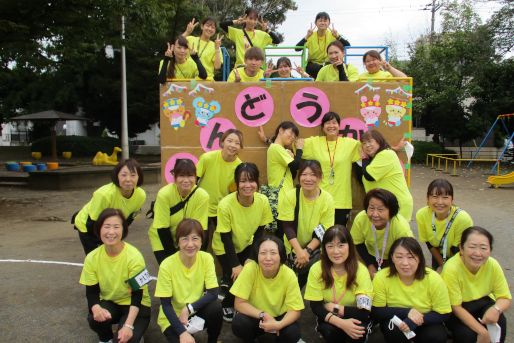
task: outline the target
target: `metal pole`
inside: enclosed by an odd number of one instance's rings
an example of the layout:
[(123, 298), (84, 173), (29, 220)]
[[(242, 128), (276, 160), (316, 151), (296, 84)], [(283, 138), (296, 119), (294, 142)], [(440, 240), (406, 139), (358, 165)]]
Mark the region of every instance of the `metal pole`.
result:
[(127, 105), (127, 99), (126, 76), (126, 61), (124, 41), (125, 37), (125, 19), (122, 15), (121, 36), (122, 40), (121, 53), (121, 66), (122, 76), (121, 82), (122, 90), (121, 99), (122, 105), (121, 127), (121, 131), (122, 159), (128, 159), (129, 157), (128, 130)]

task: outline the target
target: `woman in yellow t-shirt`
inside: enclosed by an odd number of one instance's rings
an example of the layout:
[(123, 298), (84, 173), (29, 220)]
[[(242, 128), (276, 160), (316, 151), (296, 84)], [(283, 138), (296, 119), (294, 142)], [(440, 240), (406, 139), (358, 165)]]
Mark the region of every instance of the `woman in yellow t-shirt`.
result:
[(197, 167), (197, 177), (200, 179), (197, 185), (209, 193), (208, 228), (208, 234), (209, 240), (203, 243), (205, 247), (209, 247), (209, 242), (217, 226), (217, 207), (220, 200), (227, 195), (235, 190), (234, 175), (235, 168), (241, 163), (238, 155), (243, 146), (243, 136), (242, 132), (236, 129), (228, 129), (222, 136), (220, 140), (221, 149), (207, 152), (201, 155)]
[[(276, 69), (274, 69), (273, 64), (269, 65), (267, 70), (265, 72), (265, 77), (270, 78), (294, 78), (291, 73), (293, 69), (291, 61), (289, 58), (284, 56), (285, 57), (280, 57), (277, 61), (276, 65)], [(310, 78), (310, 76), (304, 71), (302, 67), (295, 64), (294, 70), (298, 72), (299, 75), (303, 78)]]
[(72, 216), (72, 222), (74, 229), (78, 231), (78, 235), (86, 255), (97, 247), (102, 244), (100, 240), (94, 233), (94, 226), (101, 212), (107, 208), (115, 208), (120, 210), (127, 219), (127, 225), (130, 225), (139, 212), (146, 199), (146, 192), (140, 187), (143, 183), (144, 178), (142, 169), (137, 161), (133, 159), (128, 159), (119, 162), (112, 171), (111, 176), (111, 183), (105, 185), (97, 189), (88, 203), (84, 205), (82, 209)]
[[(383, 60), (379, 52), (375, 50), (368, 50), (363, 56), (363, 63), (367, 71), (359, 75), (359, 79), (363, 81), (376, 78), (381, 79), (395, 77), (407, 77), (406, 74), (390, 65), (388, 62)], [(384, 80), (378, 80), (381, 81), (386, 81)]]
[(235, 169), (235, 179), (237, 191), (226, 196), (218, 203), (218, 219), (216, 231), (213, 236), (212, 249), (219, 261), (223, 271), (222, 288), (226, 288), (225, 297), (222, 302), (223, 310), (223, 316), (226, 321), (231, 322), (233, 317), (234, 297), (227, 291), (231, 284), (237, 278), (250, 254), (253, 242), (263, 235), (265, 226), (271, 223), (273, 219), (269, 202), (265, 195), (258, 193), (259, 185), (259, 172), (257, 166), (253, 163), (242, 163)]
[(336, 225), (326, 231), (322, 242), (321, 253), (321, 260), (314, 265), (310, 270), (304, 298), (310, 301), (310, 306), (317, 318), (317, 329), (327, 342), (365, 342), (367, 337), (367, 327), (369, 323), (373, 292), (373, 288), (369, 274), (365, 266), (359, 262), (353, 241), (349, 232), (344, 226)]
[(207, 78), (207, 73), (194, 47), (190, 48), (187, 39), (180, 34), (176, 39), (173, 44), (167, 43), (167, 48), (164, 59), (160, 62), (158, 81), (162, 84), (166, 84), (167, 80), (180, 79), (194, 79), (197, 77), (204, 80)]
[(443, 265), (448, 258), (454, 255), (458, 252), (462, 233), (467, 228), (473, 226), (473, 221), (468, 213), (453, 204), (454, 195), (453, 191), (453, 187), (450, 182), (444, 179), (435, 179), (429, 184), (427, 192), (427, 205), (416, 212), (416, 220), (420, 242), (425, 242), (432, 256), (432, 266), (434, 270), (441, 272)]
[[(284, 121), (278, 125), (275, 131), (275, 135), (271, 139), (272, 142), (267, 151), (267, 171), (268, 185), (267, 191), (263, 193), (268, 197), (274, 218), (274, 222), (271, 229), (279, 238), (283, 236), (283, 230), (281, 224), (276, 222), (278, 215), (278, 195), (288, 190), (294, 188), (294, 182), (302, 156), (303, 140), (297, 140), (299, 133), (298, 127), (293, 123), (289, 121)], [(296, 141), (296, 148), (295, 153), (291, 150)]]
[[(235, 68), (243, 64), (245, 52), (250, 48), (255, 47), (260, 49), (264, 53), (263, 49), (267, 46), (273, 44), (275, 45), (280, 43), (280, 39), (278, 35), (268, 29), (268, 25), (259, 14), (256, 9), (248, 8), (243, 16), (234, 20), (230, 20), (220, 23), (220, 28), (226, 32), (227, 32), (227, 38), (234, 43), (236, 50), (236, 55)], [(243, 25), (242, 29), (234, 27), (234, 25)], [(255, 28), (259, 25), (261, 30)]]
[(395, 240), (401, 237), (414, 237), (409, 224), (398, 212), (399, 208), (397, 200), (393, 193), (383, 189), (373, 189), (366, 194), (364, 201), (364, 206), (365, 210), (359, 212), (355, 218), (350, 231), (358, 253), (368, 269), (372, 278), (374, 277), (377, 271), (387, 266), (390, 262), (387, 258), (391, 246)]
[(94, 232), (103, 244), (88, 254), (85, 259), (79, 282), (86, 287), (86, 295), (89, 313), (88, 320), (90, 328), (97, 333), (101, 342), (112, 342), (113, 338), (112, 325), (118, 324), (117, 342), (123, 343), (140, 341), (149, 325), (151, 312), (151, 302), (147, 285), (150, 281), (150, 276), (145, 266), (145, 262), (141, 253), (133, 246), (123, 241), (128, 233), (128, 224), (121, 210), (106, 208), (100, 214), (95, 224)]
[(202, 243), (203, 230), (201, 224), (196, 219), (183, 219), (178, 225), (176, 232), (176, 240), (179, 246), (179, 251), (164, 260), (160, 265), (155, 292), (155, 296), (160, 298), (161, 304), (157, 323), (169, 343), (182, 342), (195, 343), (192, 328), (187, 326), (190, 320), (194, 322), (194, 317), (199, 317), (205, 320), (204, 325), (207, 329), (208, 343), (216, 343), (222, 327), (222, 314), (221, 307), (217, 299), (219, 289), (215, 271), (214, 261), (211, 255), (200, 250)]
[(317, 74), (316, 81), (349, 81), (353, 82), (358, 80), (358, 70), (354, 65), (344, 63), (344, 48), (343, 44), (339, 41), (335, 40), (327, 46), (327, 53), (330, 63), (321, 68)]
[(215, 71), (220, 69), (222, 64), (221, 47), (222, 36), (217, 35), (214, 42), (210, 40), (216, 32), (216, 22), (214, 18), (210, 17), (205, 17), (200, 23), (201, 33), (199, 37), (191, 36), (194, 29), (200, 22), (195, 22), (195, 17), (188, 23), (185, 32), (181, 35), (187, 39), (190, 48), (197, 52), (199, 58), (207, 73), (207, 81), (214, 81), (214, 75)]
[(159, 265), (165, 258), (174, 254), (177, 250), (178, 244), (174, 239), (177, 226), (180, 221), (185, 218), (197, 219), (205, 230), (203, 240), (207, 240), (207, 229), (209, 200), (209, 196), (205, 190), (196, 186), (196, 167), (191, 159), (177, 159), (172, 173), (175, 182), (167, 185), (161, 188), (158, 193), (153, 207), (154, 217), (148, 233), (152, 249)]
[(361, 139), (363, 152), (367, 157), (362, 159), (362, 169), (363, 175), (362, 179), (366, 193), (371, 189), (378, 188), (385, 189), (393, 193), (397, 198), (399, 205), (399, 212), (407, 221), (411, 220), (413, 208), (413, 199), (407, 184), (401, 163), (395, 151), (392, 150), (381, 133), (375, 129), (365, 132)]
[(311, 25), (307, 32), (306, 36), (301, 41), (296, 44), (296, 46), (305, 46), (308, 50), (308, 62), (306, 68), (306, 72), (313, 77), (315, 80), (319, 71), (327, 60), (328, 58), (326, 48), (329, 44), (336, 40), (342, 43), (343, 46), (350, 46), (349, 42), (339, 34), (332, 23), (332, 28), (330, 28), (330, 17), (328, 13), (324, 12), (318, 12), (315, 18), (316, 31)]
[[(446, 343), (448, 338), (444, 322), (448, 319), (451, 312), (450, 302), (446, 285), (439, 274), (426, 266), (422, 249), (419, 243), (412, 237), (403, 237), (394, 242), (389, 253), (390, 266), (378, 272), (373, 281), (374, 294), (372, 316), (380, 322), (381, 330), (387, 343), (415, 342)], [(414, 339), (407, 338), (412, 332), (416, 333)], [(393, 316), (397, 316), (398, 322), (393, 321)]]
[(274, 336), (275, 342), (288, 343), (296, 343), (301, 339), (298, 321), (304, 306), (297, 280), (293, 271), (284, 264), (286, 260), (286, 253), (282, 241), (274, 236), (264, 235), (261, 240), (254, 245), (252, 260), (245, 265), (230, 291), (235, 297), (235, 308), (237, 312), (234, 317), (232, 324), (232, 332), (244, 342), (254, 342), (257, 337), (265, 334)]
[(361, 144), (358, 140), (351, 138), (339, 136), (340, 122), (340, 116), (334, 112), (327, 112), (322, 119), (320, 127), (324, 135), (310, 137), (305, 139), (303, 150), (303, 158), (308, 159), (317, 160), (321, 164), (323, 175), (321, 182), (321, 188), (333, 196), (335, 208), (335, 224), (346, 225), (349, 214), (352, 208), (352, 190), (351, 185), (352, 163), (361, 160), (360, 154)]
[(512, 297), (505, 275), (498, 261), (490, 256), (494, 239), (490, 232), (481, 227), (473, 226), (463, 231), (460, 243), (460, 253), (449, 259), (443, 267), (442, 276), (448, 287), (453, 314), (448, 324), (449, 329), (453, 332), (453, 339), (455, 343), (465, 343), (470, 342), (487, 343), (491, 341), (487, 326), (497, 324), (501, 329), (501, 335), (497, 342), (505, 343), (507, 324), (504, 312), (511, 307)]
[(325, 229), (334, 225), (334, 206), (332, 196), (327, 192), (320, 189), (320, 184), (322, 176), (322, 171), (319, 162), (315, 160), (303, 160), (298, 171), (300, 187), (295, 189), (291, 189), (279, 195), (278, 218), (282, 222), (286, 240), (285, 244), (288, 254), (288, 264), (294, 268), (298, 274), (298, 281), (301, 289), (305, 285), (310, 267), (319, 259), (319, 249)]

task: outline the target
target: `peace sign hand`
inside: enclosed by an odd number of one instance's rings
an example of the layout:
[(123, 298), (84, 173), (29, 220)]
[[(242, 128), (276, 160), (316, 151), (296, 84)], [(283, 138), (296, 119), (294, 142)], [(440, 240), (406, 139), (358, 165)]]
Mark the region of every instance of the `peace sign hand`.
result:
[(241, 78), (239, 73), (238, 68), (234, 68), (235, 80), (235, 82), (241, 82)]
[(339, 34), (337, 30), (335, 29), (334, 24), (332, 24), (332, 28), (330, 29), (332, 33), (332, 34), (336, 39), (339, 38)]
[(174, 44), (169, 45), (171, 44), (168, 41), (167, 46), (167, 50), (165, 52), (165, 56), (171, 58), (173, 57), (173, 54)]
[(261, 27), (262, 31), (263, 31), (267, 32), (268, 30), (268, 24), (267, 22), (263, 20), (264, 19), (260, 17), (258, 20), (258, 22)]
[(313, 25), (311, 22), (310, 28), (309, 28), (305, 37), (306, 40), (312, 35), (314, 31)]
[(189, 35), (193, 32), (194, 28), (199, 24), (199, 22), (195, 22), (195, 18), (193, 18), (187, 25), (185, 34)]
[(234, 21), (234, 24), (244, 24), (246, 21), (247, 16), (245, 13), (245, 15), (240, 17)]
[(220, 36), (218, 33), (217, 36), (214, 42), (215, 42), (215, 48), (218, 49), (221, 47), (222, 40), (224, 37), (222, 34), (220, 38)]
[(194, 47), (190, 47), (189, 50), (190, 57), (191, 56), (193, 56), (197, 55), (197, 52)]

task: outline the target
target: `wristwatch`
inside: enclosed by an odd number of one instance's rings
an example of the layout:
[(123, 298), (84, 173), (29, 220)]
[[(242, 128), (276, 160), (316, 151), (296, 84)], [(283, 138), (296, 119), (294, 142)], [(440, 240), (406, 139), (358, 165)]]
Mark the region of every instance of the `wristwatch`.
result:
[(263, 311), (262, 310), (259, 314), (259, 319), (261, 322), (264, 318), (265, 312)]
[(313, 251), (310, 247), (306, 247), (305, 250), (310, 254), (308, 255), (312, 255)]

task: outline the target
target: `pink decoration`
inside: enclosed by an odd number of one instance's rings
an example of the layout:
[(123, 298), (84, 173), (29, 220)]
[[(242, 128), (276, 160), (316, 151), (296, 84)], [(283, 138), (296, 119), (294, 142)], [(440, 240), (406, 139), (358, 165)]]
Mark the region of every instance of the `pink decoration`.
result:
[(314, 87), (306, 87), (297, 91), (291, 99), (290, 108), (290, 112), (293, 118), (300, 126), (307, 127), (315, 127), (320, 125), (323, 115), (330, 110), (330, 106), (329, 99), (323, 91)]
[(238, 119), (245, 125), (251, 127), (257, 127), (265, 124), (271, 119), (274, 109), (274, 102), (272, 97), (268, 91), (260, 87), (248, 87), (238, 94), (235, 101), (235, 113)]
[(169, 158), (165, 166), (164, 175), (167, 182), (168, 183), (172, 183), (174, 182), (174, 178), (171, 172), (173, 169), (175, 165), (177, 159), (188, 159), (192, 160), (195, 164), (195, 166), (198, 162), (198, 158), (190, 153), (181, 152), (175, 154)]
[(230, 120), (223, 118), (215, 117), (207, 122), (207, 125), (201, 128), (200, 133), (200, 143), (202, 147), (205, 152), (213, 150), (219, 149), (220, 147), (219, 143), (223, 133), (229, 129), (236, 128), (234, 124)]

